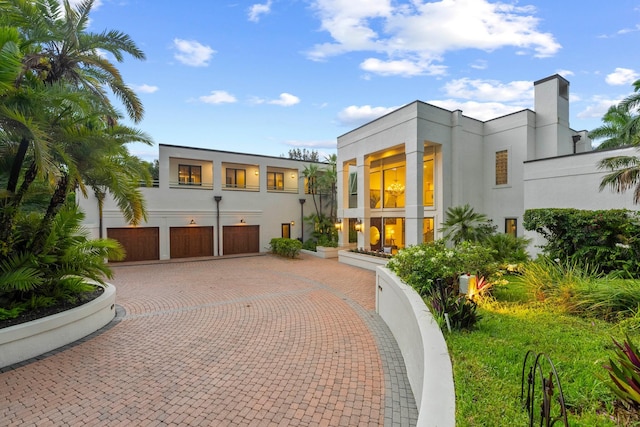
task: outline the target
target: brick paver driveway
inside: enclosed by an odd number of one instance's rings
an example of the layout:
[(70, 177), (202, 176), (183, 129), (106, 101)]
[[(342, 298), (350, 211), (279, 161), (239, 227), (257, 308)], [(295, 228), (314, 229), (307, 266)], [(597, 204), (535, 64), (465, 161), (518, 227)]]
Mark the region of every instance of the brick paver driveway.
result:
[(374, 273), (309, 256), (293, 260), (264, 256), (116, 266), (114, 283), (117, 288), (118, 319), (97, 334), (39, 359), (0, 370), (0, 425), (202, 425), (206, 426), (265, 425), (387, 426), (415, 424), (417, 413), (397, 346), (386, 326), (374, 311)]

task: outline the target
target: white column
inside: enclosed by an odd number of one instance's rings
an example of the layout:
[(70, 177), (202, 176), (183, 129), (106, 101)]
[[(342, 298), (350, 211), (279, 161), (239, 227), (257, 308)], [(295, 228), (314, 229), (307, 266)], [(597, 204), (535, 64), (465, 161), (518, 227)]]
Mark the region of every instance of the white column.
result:
[(423, 220), (424, 216), (423, 195), (423, 183), (424, 143), (415, 141), (417, 142), (405, 145), (406, 155), (406, 165), (405, 169), (406, 173), (405, 202), (405, 246), (416, 245), (422, 243), (423, 237)]
[(370, 222), (370, 206), (369, 201), (370, 185), (369, 181), (370, 167), (370, 161), (368, 157), (362, 156), (357, 156), (356, 160), (357, 174), (357, 189), (358, 193), (357, 198), (357, 209), (358, 217), (363, 222), (362, 227), (363, 231), (358, 233), (358, 247), (360, 248), (370, 249), (370, 238), (369, 234)]

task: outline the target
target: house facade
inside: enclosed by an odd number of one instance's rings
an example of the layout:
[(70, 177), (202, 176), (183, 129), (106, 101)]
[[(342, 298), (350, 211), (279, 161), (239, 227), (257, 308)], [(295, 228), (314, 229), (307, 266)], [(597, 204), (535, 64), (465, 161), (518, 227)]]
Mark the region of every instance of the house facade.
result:
[[(420, 101), (416, 101), (338, 137), (338, 207), (340, 244), (357, 241), (358, 247), (389, 252), (442, 237), (439, 231), (448, 208), (468, 204), (477, 212), (486, 214), (501, 231), (520, 236), (537, 237), (523, 230), (522, 221), (524, 210), (534, 208), (567, 207), (582, 209), (635, 208), (631, 194), (615, 194), (607, 190), (599, 192), (598, 187), (604, 172), (597, 170), (596, 164), (600, 159), (613, 156), (612, 152), (593, 151), (587, 131), (573, 131), (569, 124), (569, 82), (558, 74), (534, 82), (534, 111), (527, 109), (491, 120), (483, 121), (462, 115), (462, 111), (449, 111)], [(628, 150), (616, 150), (616, 154), (629, 154)]]
[(127, 261), (134, 261), (266, 252), (271, 239), (276, 237), (309, 238), (312, 230), (304, 228), (303, 217), (315, 211), (312, 195), (307, 193), (303, 170), (313, 164), (323, 169), (325, 164), (283, 158), (160, 144), (159, 149), (159, 180), (153, 188), (141, 188), (145, 198), (148, 218), (145, 223), (134, 227), (125, 221), (113, 199), (107, 197), (101, 216), (98, 209), (96, 197), (80, 198), (79, 203), (86, 215), (85, 226), (95, 237), (103, 236), (119, 240), (127, 252)]

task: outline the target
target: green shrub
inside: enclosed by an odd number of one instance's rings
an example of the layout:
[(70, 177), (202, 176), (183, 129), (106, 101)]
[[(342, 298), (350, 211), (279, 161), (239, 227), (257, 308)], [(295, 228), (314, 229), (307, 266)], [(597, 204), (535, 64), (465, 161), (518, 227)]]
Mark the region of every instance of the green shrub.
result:
[(273, 238), (270, 242), (270, 248), (271, 252), (280, 256), (295, 258), (300, 252), (302, 248), (302, 244), (299, 240), (295, 239), (281, 238)]
[(477, 304), (465, 296), (456, 293), (452, 286), (443, 286), (443, 289), (436, 289), (429, 295), (424, 298), (424, 300), (441, 329), (449, 326), (453, 330), (472, 329), (481, 317), (477, 313)]
[(309, 239), (302, 244), (302, 249), (308, 250), (316, 252), (317, 251), (316, 249), (317, 243), (315, 239)]
[(622, 271), (636, 277), (640, 277), (640, 214), (623, 209), (591, 211), (572, 209), (533, 209), (525, 211), (523, 224), (526, 230), (536, 231), (546, 239), (546, 244), (542, 246), (543, 252), (550, 258), (568, 259), (581, 264), (596, 266), (603, 272)]
[(513, 235), (504, 233), (498, 233), (485, 237), (484, 244), (494, 251), (494, 260), (499, 263), (504, 264), (516, 264), (525, 262), (529, 260), (527, 248), (531, 240), (524, 237), (514, 237)]

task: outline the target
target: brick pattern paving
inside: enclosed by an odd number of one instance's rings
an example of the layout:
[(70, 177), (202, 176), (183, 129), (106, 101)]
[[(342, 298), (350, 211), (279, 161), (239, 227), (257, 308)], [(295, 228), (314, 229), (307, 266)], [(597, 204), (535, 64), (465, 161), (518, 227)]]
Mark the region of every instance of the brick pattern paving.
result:
[(114, 266), (119, 319), (99, 333), (45, 356), (0, 370), (0, 425), (99, 425), (288, 426), (368, 426), (415, 425), (417, 412), (397, 345), (383, 321), (375, 314), (374, 273), (309, 256), (294, 260), (262, 256), (254, 257)]

